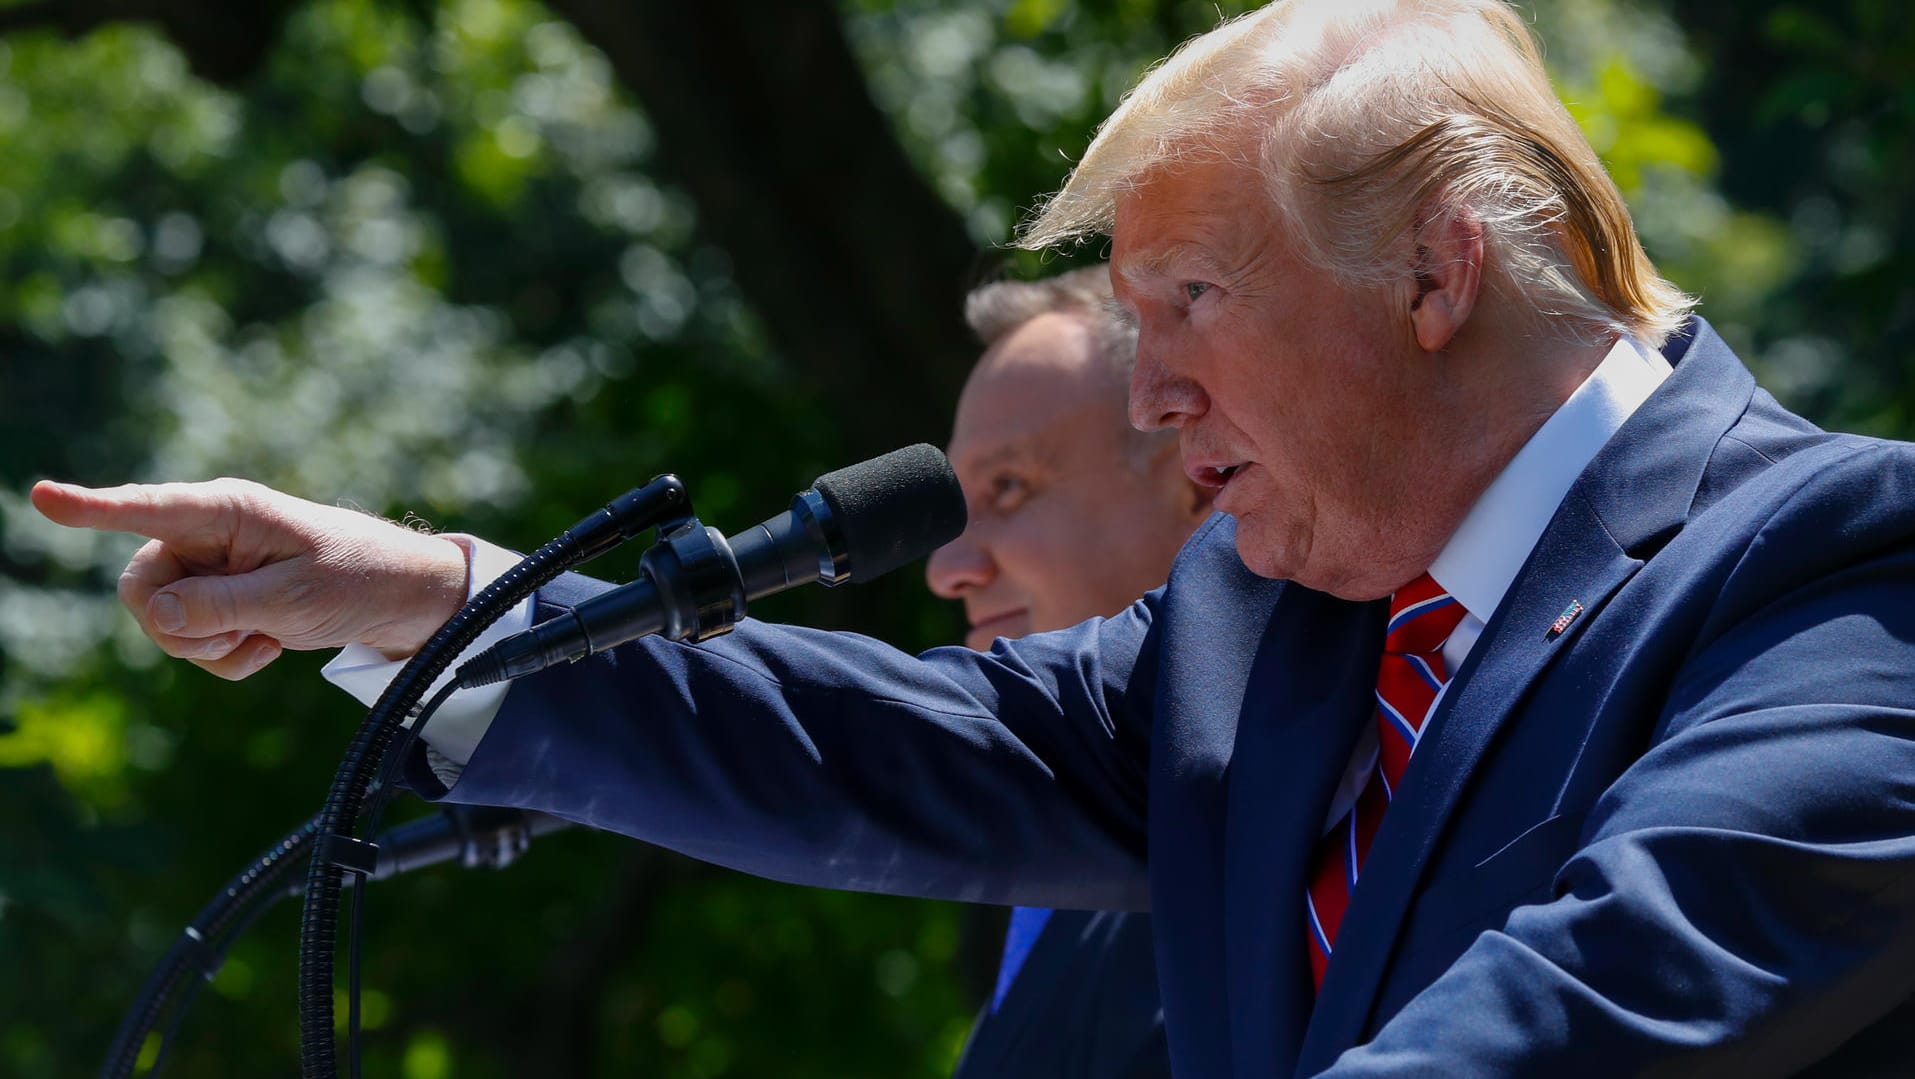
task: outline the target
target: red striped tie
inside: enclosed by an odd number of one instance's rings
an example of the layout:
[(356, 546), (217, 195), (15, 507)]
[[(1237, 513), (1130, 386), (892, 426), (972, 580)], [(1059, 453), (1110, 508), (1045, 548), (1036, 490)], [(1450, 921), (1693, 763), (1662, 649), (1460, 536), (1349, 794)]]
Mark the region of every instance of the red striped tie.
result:
[(1392, 595), (1384, 650), (1377, 679), (1375, 716), (1380, 740), (1377, 763), (1354, 805), (1324, 838), (1317, 853), (1306, 896), (1308, 947), (1314, 984), (1320, 987), (1343, 918), (1373, 839), (1411, 758), (1427, 716), (1449, 675), (1440, 650), (1467, 612), (1426, 573)]

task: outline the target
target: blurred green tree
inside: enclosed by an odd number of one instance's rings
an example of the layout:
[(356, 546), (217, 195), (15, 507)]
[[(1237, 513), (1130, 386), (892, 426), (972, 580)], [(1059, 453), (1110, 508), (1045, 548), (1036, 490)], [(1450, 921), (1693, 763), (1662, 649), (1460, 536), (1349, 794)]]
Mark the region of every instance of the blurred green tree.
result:
[(1915, 11), (1891, 0), (1850, 0), (1813, 4), (1778, 0), (1744, 3), (1698, 0), (1671, 6), (1697, 56), (1701, 73), (1690, 107), (1711, 133), (1723, 160), (1721, 190), (1728, 201), (1779, 222), (1794, 253), (1746, 335), (1765, 360), (1763, 373), (1770, 387), (1831, 424), (1905, 438), (1915, 429), (1915, 238), (1915, 221), (1904, 186), (1915, 165)]

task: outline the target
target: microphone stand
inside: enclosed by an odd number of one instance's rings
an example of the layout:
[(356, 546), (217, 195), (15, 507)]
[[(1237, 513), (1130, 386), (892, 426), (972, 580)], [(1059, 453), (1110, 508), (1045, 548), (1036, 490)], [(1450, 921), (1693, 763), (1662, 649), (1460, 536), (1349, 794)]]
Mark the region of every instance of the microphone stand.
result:
[(148, 1036), (185, 977), (194, 970), (210, 981), (222, 964), (226, 947), (259, 915), (283, 894), (281, 883), (309, 850), (317, 829), (317, 818), (312, 818), (275, 843), (223, 887), (193, 919), (164, 956), (121, 1021), (99, 1073), (102, 1079), (120, 1079), (132, 1076)]
[[(292, 869), (310, 852), (318, 831), (318, 817), (311, 818), (272, 845), (222, 888), (192, 920), (152, 972), (116, 1030), (99, 1073), (100, 1079), (131, 1079), (146, 1043), (171, 1002), (187, 984), (157, 1057), (145, 1074), (156, 1074), (199, 985), (216, 977), (227, 953), (252, 923), (283, 899), (301, 895), (304, 885), (287, 880)], [(370, 880), (382, 880), (453, 860), (468, 868), (504, 869), (524, 854), (533, 838), (573, 826), (570, 821), (543, 813), (494, 807), (452, 805), (437, 814), (383, 831), (377, 839), (378, 856)], [(202, 978), (188, 986), (185, 978), (197, 972)]]
[[(302, 1079), (337, 1079), (333, 987), (340, 895), (349, 875), (373, 879), (456, 855), (471, 864), (504, 864), (546, 827), (527, 822), (523, 835), (454, 817), (450, 833), (419, 842), (436, 853), (382, 871), (380, 846), (354, 836), (368, 807), (373, 830), (390, 789), (378, 781), (382, 766), (396, 770), (429, 714), (457, 688), (511, 678), (651, 632), (694, 644), (730, 631), (751, 599), (800, 583), (869, 579), (956, 537), (964, 527), (964, 503), (948, 461), (934, 448), (919, 444), (820, 477), (787, 513), (739, 536), (740, 548), (696, 520), (683, 482), (669, 474), (629, 491), (527, 556), (457, 611), (403, 667), (362, 722), (335, 774), (322, 811), (258, 859), (187, 927), (124, 1021), (103, 1075), (128, 1075), (165, 1001), (192, 965), (211, 976), (228, 946), (208, 941), (257, 917), (278, 894), (279, 881), (310, 847), (305, 885), (285, 891), (302, 896), (299, 995)], [(532, 634), (523, 655), (495, 648), (469, 662), (429, 705), (420, 706), (428, 689), (491, 623), (556, 576), (653, 527), (659, 539), (642, 563), (645, 589), (617, 589), (597, 611), (605, 625), (579, 623), (582, 643)], [(356, 949), (349, 996), (353, 1078), (358, 1079)]]
[(408, 717), (418, 718), (419, 704), (429, 687), (486, 627), (553, 577), (654, 526), (669, 557), (647, 560), (647, 573), (657, 576), (660, 592), (676, 596), (686, 617), (674, 619), (667, 636), (700, 641), (728, 631), (745, 610), (729, 548), (696, 520), (683, 482), (668, 474), (624, 495), (539, 548), (490, 585), (445, 623), (389, 684), (359, 728), (335, 775), (319, 818), (303, 896), (299, 980), (302, 1079), (338, 1079), (334, 1033), (334, 957), (341, 891), (346, 874), (372, 876), (377, 870), (377, 847), (353, 836), (381, 763)]

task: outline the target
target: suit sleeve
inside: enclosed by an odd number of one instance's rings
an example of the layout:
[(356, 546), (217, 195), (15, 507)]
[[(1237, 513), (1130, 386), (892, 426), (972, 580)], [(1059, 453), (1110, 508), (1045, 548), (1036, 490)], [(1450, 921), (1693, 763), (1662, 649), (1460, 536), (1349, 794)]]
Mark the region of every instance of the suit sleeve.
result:
[[(996, 646), (989, 654), (944, 647), (913, 657), (867, 637), (746, 621), (729, 635), (695, 647), (650, 639), (518, 682), (448, 797), (454, 801), (527, 807), (640, 838), (710, 862), (793, 883), (995, 903), (1121, 909), (1148, 907), (1143, 851), (1154, 595), (1116, 617)], [(605, 586), (568, 576), (541, 593), (545, 617)], [(415, 767), (413, 782), (432, 794), (433, 781)]]
[(1915, 992), (1915, 551), (1908, 522), (1915, 487), (1905, 469), (1863, 506), (1810, 492), (1792, 500), (1740, 555), (1692, 653), (1680, 664), (1648, 751), (1596, 800), (1582, 826), (1580, 848), (1556, 874), (1548, 901), (1515, 908), (1499, 931), (1484, 932), (1446, 972), (1383, 1025), (1371, 1042), (1345, 1052), (1327, 1074), (1338, 1076), (1587, 1074), (1736, 1076), (1792, 1074), (1827, 1056)]

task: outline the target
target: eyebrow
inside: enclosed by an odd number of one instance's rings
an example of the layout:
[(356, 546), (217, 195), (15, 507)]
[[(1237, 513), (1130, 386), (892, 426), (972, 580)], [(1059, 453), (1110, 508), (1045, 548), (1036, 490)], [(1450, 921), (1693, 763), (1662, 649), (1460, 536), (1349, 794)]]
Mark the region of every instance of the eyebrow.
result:
[(985, 471), (1008, 462), (1013, 462), (1024, 459), (1031, 459), (1037, 456), (1033, 438), (1025, 435), (1008, 444), (1000, 446), (986, 454), (964, 458), (960, 463), (967, 468)]
[(1117, 272), (1128, 282), (1134, 285), (1141, 284), (1140, 279), (1147, 276), (1162, 276), (1181, 266), (1208, 273), (1221, 273), (1225, 266), (1205, 246), (1185, 241), (1171, 244), (1159, 250), (1142, 256), (1120, 267)]

